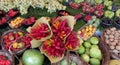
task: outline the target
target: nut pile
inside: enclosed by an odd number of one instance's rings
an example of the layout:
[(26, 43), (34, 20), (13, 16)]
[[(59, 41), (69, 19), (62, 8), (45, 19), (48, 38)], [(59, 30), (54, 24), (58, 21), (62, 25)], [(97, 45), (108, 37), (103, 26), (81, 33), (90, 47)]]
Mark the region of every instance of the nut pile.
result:
[(109, 46), (110, 50), (110, 52), (114, 53), (119, 56), (120, 56), (120, 30), (117, 30), (117, 29), (113, 27), (114, 28), (107, 29), (104, 34), (104, 38), (106, 39), (104, 39), (106, 44)]

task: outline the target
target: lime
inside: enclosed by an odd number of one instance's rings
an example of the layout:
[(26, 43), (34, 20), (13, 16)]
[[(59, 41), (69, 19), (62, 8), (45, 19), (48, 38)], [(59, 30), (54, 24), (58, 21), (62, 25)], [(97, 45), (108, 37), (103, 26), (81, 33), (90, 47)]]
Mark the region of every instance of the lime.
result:
[(78, 50), (79, 55), (80, 54), (83, 54), (85, 51), (85, 47), (84, 49), (83, 45), (81, 45)]
[(90, 64), (93, 65), (100, 65), (100, 60), (99, 60), (95, 58), (90, 58)]
[(91, 44), (89, 42), (85, 42), (83, 43), (84, 47), (89, 48), (91, 47)]
[(90, 57), (88, 57), (90, 56), (86, 54), (82, 54), (81, 57), (85, 62), (89, 62)]
[(90, 40), (91, 44), (98, 44), (99, 42), (98, 38), (96, 37), (91, 37)]
[(99, 58), (99, 60), (102, 54), (100, 50), (101, 49), (95, 48), (97, 47), (92, 47), (90, 50), (90, 57), (97, 58)]
[(85, 49), (85, 53), (89, 55), (90, 54), (90, 50), (91, 49), (87, 48)]

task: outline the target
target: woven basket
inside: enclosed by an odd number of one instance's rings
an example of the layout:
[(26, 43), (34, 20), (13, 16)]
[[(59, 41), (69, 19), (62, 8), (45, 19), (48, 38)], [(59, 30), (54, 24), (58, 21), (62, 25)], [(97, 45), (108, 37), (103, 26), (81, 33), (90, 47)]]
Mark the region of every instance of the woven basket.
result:
[[(17, 31), (16, 32), (20, 31), (24, 33), (22, 30), (18, 29), (13, 29), (11, 30), (10, 30), (4, 33), (1, 37), (1, 45), (3, 50), (7, 50), (5, 48), (5, 46), (3, 42), (3, 36), (11, 32)], [(24, 47), (24, 48), (13, 51), (8, 51), (12, 54), (15, 54), (19, 55), (28, 48)]]
[(110, 53), (110, 57), (113, 59), (120, 59), (120, 56), (119, 56), (116, 54), (112, 52), (111, 53), (109, 49), (110, 49), (106, 43), (105, 44), (105, 39), (104, 35), (106, 30), (111, 28), (108, 28), (104, 30), (102, 36), (101, 35), (101, 40), (104, 44), (105, 46), (106, 44), (106, 48), (107, 48), (109, 53)]
[(103, 55), (102, 62), (101, 60), (101, 65), (109, 65), (110, 58), (110, 54), (106, 44), (100, 39), (98, 40), (100, 40), (99, 44), (98, 44), (101, 51)]

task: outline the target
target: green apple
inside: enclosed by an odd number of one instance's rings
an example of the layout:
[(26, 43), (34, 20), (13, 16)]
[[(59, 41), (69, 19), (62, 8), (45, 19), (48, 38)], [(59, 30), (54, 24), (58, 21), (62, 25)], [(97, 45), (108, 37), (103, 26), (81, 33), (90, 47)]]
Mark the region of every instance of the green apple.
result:
[(85, 62), (89, 62), (90, 58), (89, 55), (85, 54), (82, 54), (81, 57)]
[(101, 50), (95, 47), (92, 47), (90, 50), (90, 57), (100, 59), (102, 56)]
[(106, 1), (108, 0), (104, 1), (104, 5), (107, 6), (111, 6), (113, 2), (111, 1)]
[(67, 61), (68, 60), (64, 59), (61, 61), (61, 65), (67, 65)]
[(99, 43), (99, 39), (96, 37), (91, 37), (90, 40), (91, 44), (98, 44)]
[(112, 6), (110, 6), (106, 7), (110, 10), (112, 10)]
[(103, 0), (94, 0), (96, 4), (99, 4), (103, 2)]
[(85, 42), (83, 43), (84, 47), (89, 48), (91, 47), (91, 43), (89, 42)]
[(119, 8), (116, 12), (116, 16), (119, 17), (120, 17), (120, 10)]
[(99, 60), (95, 58), (90, 58), (90, 64), (93, 65), (100, 65), (100, 60)]
[(83, 54), (85, 51), (85, 49), (83, 45), (81, 45), (78, 50), (79, 55), (80, 54)]
[(76, 2), (74, 3), (79, 3), (85, 1), (83, 0), (73, 0)]
[(105, 14), (104, 13), (105, 17), (111, 18), (110, 19), (114, 17), (114, 12), (108, 10), (104, 12), (106, 13)]

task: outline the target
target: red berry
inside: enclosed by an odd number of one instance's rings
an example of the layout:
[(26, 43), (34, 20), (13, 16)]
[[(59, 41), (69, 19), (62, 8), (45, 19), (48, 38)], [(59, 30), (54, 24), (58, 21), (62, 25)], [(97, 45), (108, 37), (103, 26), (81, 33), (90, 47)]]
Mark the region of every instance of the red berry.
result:
[(79, 4), (73, 3), (75, 2), (71, 2), (69, 3), (70, 7), (71, 7), (75, 9), (78, 9), (79, 8)]

